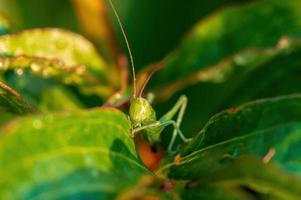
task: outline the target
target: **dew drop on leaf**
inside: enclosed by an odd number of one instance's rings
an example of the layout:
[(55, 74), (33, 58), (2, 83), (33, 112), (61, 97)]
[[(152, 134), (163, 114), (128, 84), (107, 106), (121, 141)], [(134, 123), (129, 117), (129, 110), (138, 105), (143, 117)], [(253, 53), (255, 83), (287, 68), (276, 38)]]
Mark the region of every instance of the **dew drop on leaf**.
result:
[(41, 66), (36, 63), (32, 63), (31, 66), (30, 66), (33, 71), (36, 72), (40, 71), (41, 67)]
[(37, 119), (33, 121), (33, 127), (36, 129), (41, 129), (43, 125), (42, 121), (39, 119)]
[(23, 69), (19, 68), (15, 70), (16, 75), (20, 76), (23, 75), (24, 72)]

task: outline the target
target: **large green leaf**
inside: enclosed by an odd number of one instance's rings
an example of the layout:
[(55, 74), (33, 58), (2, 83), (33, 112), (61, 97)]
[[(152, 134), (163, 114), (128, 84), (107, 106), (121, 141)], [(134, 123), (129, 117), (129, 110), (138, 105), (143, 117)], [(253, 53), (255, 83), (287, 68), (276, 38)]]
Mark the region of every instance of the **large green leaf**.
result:
[[(114, 75), (114, 70), (109, 69), (109, 67), (99, 55), (91, 43), (81, 36), (64, 30), (56, 29), (34, 29), (15, 34), (8, 35), (0, 37), (0, 72), (15, 72), (15, 77), (10, 73), (5, 73), (6, 82), (21, 92), (33, 104), (39, 106), (40, 98), (46, 90), (52, 90), (51, 87), (58, 87), (57, 84), (73, 86), (83, 94), (88, 95), (92, 94), (103, 98), (112, 94), (118, 87), (118, 77)], [(65, 100), (70, 102), (73, 97), (68, 100), (67, 95)]]
[(199, 184), (190, 186), (188, 182), (184, 188), (180, 189), (179, 190), (179, 191), (181, 195), (181, 199), (186, 200), (204, 199), (217, 200), (253, 200), (252, 195), (249, 194), (238, 188), (225, 187), (224, 185), (219, 185), (219, 184), (207, 186), (203, 184)]
[(287, 173), (275, 166), (271, 164), (264, 164), (261, 160), (248, 157), (246, 158), (242, 157), (231, 164), (213, 174), (208, 175), (204, 180), (204, 183), (209, 182), (217, 182), (225, 184), (233, 185), (238, 184), (245, 185), (252, 188), (256, 191), (260, 191), (268, 199), (284, 199), (288, 200), (290, 199), (299, 200), (301, 193), (301, 181), (300, 177)]
[(101, 109), (97, 110), (85, 111), (73, 113), (40, 115), (21, 118), (12, 122), (0, 130), (1, 134), (0, 141), (0, 199), (75, 199), (111, 199), (115, 197), (136, 184), (143, 173), (148, 173), (148, 170), (141, 164), (136, 152), (133, 140), (129, 137), (130, 129), (130, 122), (124, 114), (114, 109)]
[(74, 33), (59, 29), (36, 29), (24, 31), (17, 34), (13, 34), (5, 36), (0, 37), (1, 46), (0, 51), (1, 55), (12, 56), (18, 56), (22, 55), (39, 57), (44, 58), (53, 59), (57, 59), (61, 60), (65, 64), (70, 67), (76, 65), (86, 65), (92, 69), (97, 70), (101, 74), (105, 74), (106, 65), (102, 59), (97, 54), (92, 44), (84, 38)]
[(44, 90), (43, 95), (41, 98), (41, 101), (39, 105), (40, 110), (45, 112), (50, 111), (56, 111), (67, 110), (69, 111), (81, 109), (84, 107), (80, 101), (71, 93), (66, 89), (62, 87), (54, 86), (56, 87), (45, 88), (45, 92)]
[[(200, 132), (186, 148), (185, 150), (182, 150), (181, 155), (187, 155), (193, 152), (219, 144), (226, 145), (226, 141), (231, 143), (232, 139), (235, 144), (236, 143), (234, 139), (241, 140), (248, 140), (251, 138), (262, 137), (267, 137), (268, 134), (277, 134), (278, 127), (280, 130), (287, 126), (288, 129), (290, 129), (288, 124), (292, 124), (291, 127), (298, 127), (301, 117), (301, 95), (291, 95), (289, 96), (279, 97), (270, 99), (260, 100), (246, 104), (236, 108), (231, 108), (216, 115), (211, 118)], [(272, 140), (272, 138), (263, 145), (257, 145), (256, 148), (263, 149), (264, 154), (269, 148), (274, 146), (270, 144), (275, 142), (280, 144), (286, 142), (286, 141), (281, 139), (274, 136), (276, 140)], [(287, 141), (287, 142), (298, 142), (298, 131), (295, 136), (296, 140)], [(281, 130), (279, 133), (279, 137), (289, 137), (288, 132), (281, 136)], [(294, 128), (291, 133), (295, 133)], [(263, 142), (261, 138), (260, 142)], [(291, 145), (290, 143), (286, 145)]]
[[(301, 140), (301, 95), (291, 95), (272, 99), (268, 99), (247, 104), (240, 107), (227, 110), (211, 118), (204, 128), (193, 140), (187, 147), (181, 150), (174, 163), (173, 163), (162, 168), (170, 178), (183, 179), (202, 179), (210, 174), (223, 169), (237, 159), (243, 156), (251, 156), (268, 161), (274, 164), (283, 171), (285, 177), (277, 179), (278, 171), (273, 171), (269, 177), (265, 177), (266, 173), (259, 173), (256, 167), (246, 164), (240, 173), (245, 174), (254, 174), (253, 178), (246, 180), (246, 183), (252, 185), (254, 180), (258, 186), (263, 178), (266, 183), (263, 184), (275, 190), (279, 187), (284, 191), (293, 196), (298, 195), (301, 190), (301, 152), (299, 147)], [(299, 176), (296, 180), (297, 185), (289, 190), (290, 179), (285, 176), (286, 172), (293, 173)], [(279, 181), (279, 184), (274, 184), (273, 180)], [(238, 175), (237, 180), (244, 177)], [(214, 178), (208, 178), (208, 182)], [(267, 154), (271, 160), (266, 158)], [(233, 168), (233, 173), (237, 171)]]
[[(210, 116), (227, 108), (236, 106), (242, 103), (260, 98), (271, 97), (301, 92), (301, 80), (298, 75), (301, 71), (301, 65), (298, 59), (301, 52), (301, 44), (299, 39), (284, 38), (280, 40), (278, 47), (273, 48), (261, 49), (250, 49), (239, 53), (230, 58), (224, 60), (220, 63), (207, 69), (201, 70), (182, 82), (171, 84), (168, 90), (172, 90), (176, 87), (181, 88), (183, 85), (193, 83), (194, 85), (178, 92), (173, 98), (157, 107), (159, 113), (167, 107), (171, 107), (180, 94), (186, 94), (189, 100), (186, 114), (184, 119), (182, 128), (186, 134), (195, 132), (200, 129)], [(164, 96), (164, 90), (157, 93)]]
[(217, 63), (222, 59), (235, 53), (240, 50), (251, 47), (267, 47), (275, 44), (282, 35), (300, 35), (301, 16), (297, 9), (301, 4), (300, 0), (293, 0), (289, 1), (281, 0), (263, 0), (241, 6), (230, 7), (218, 12), (204, 20), (201, 20), (199, 24), (190, 32), (180, 46), (173, 52), (163, 60), (164, 68), (154, 76), (151, 82), (153, 86), (160, 88), (164, 85), (183, 78), (201, 69)]
[[(207, 199), (252, 199), (252, 193), (248, 193), (247, 191), (243, 192), (242, 188), (237, 187), (237, 185), (243, 185), (244, 187), (248, 187), (260, 193), (255, 193), (258, 199), (273, 199), (298, 200), (301, 194), (301, 179), (291, 174), (286, 173), (274, 166), (269, 164), (268, 165), (264, 164), (259, 160), (251, 157), (245, 157), (239, 159), (219, 170), (212, 173), (204, 174), (200, 180), (196, 180), (187, 184), (192, 186), (183, 191), (183, 195), (184, 199), (198, 199), (202, 198)], [(206, 186), (209, 182), (210, 186)], [(226, 186), (229, 188), (224, 188)]]

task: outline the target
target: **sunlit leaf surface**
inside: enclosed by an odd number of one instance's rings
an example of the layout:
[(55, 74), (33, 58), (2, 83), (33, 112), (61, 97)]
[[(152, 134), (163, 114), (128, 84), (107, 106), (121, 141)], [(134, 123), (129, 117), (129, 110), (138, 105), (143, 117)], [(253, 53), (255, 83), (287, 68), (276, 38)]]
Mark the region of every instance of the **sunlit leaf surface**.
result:
[(32, 74), (46, 78), (54, 78), (66, 84), (76, 85), (87, 92), (105, 96), (111, 94), (116, 86), (114, 80), (109, 79), (110, 72), (109, 67), (99, 55), (92, 44), (80, 35), (67, 31), (59, 29), (34, 29), (14, 34), (8, 35), (0, 37), (0, 55), (1, 71), (11, 70), (15, 70), (17, 75), (22, 75), (24, 70), (29, 70)]
[(122, 113), (116, 110), (109, 109), (101, 110), (82, 111), (76, 113), (54, 114), (40, 115), (21, 118), (11, 123), (7, 126), (0, 130), (1, 134), (0, 141), (0, 195), (1, 199), (66, 199), (113, 198), (135, 184), (139, 179), (142, 173), (148, 173), (146, 169), (142, 166), (136, 153), (133, 140), (129, 137), (130, 125), (126, 116)]

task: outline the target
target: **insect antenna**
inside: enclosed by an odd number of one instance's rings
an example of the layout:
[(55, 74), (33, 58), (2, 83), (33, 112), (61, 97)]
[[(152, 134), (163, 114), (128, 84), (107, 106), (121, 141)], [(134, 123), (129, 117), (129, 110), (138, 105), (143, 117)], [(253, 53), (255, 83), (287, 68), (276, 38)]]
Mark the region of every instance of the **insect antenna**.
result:
[(136, 98), (137, 96), (136, 82), (136, 78), (135, 69), (134, 60), (129, 43), (124, 29), (122, 23), (115, 7), (112, 1), (113, 0), (109, 0), (110, 5), (113, 11), (115, 16), (116, 16), (118, 24), (120, 28), (124, 39), (126, 44), (130, 59), (132, 69), (133, 85), (133, 97)]
[(151, 78), (154, 74), (156, 72), (162, 68), (163, 66), (163, 62), (159, 62), (155, 67), (150, 73), (147, 78), (144, 82), (142, 87), (141, 88), (139, 92), (139, 97), (141, 97), (146, 86)]

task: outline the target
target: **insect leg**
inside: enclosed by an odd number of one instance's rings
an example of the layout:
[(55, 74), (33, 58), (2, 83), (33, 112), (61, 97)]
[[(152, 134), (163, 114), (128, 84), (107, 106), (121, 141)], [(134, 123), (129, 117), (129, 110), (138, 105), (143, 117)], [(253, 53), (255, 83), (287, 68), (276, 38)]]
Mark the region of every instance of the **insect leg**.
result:
[[(171, 110), (164, 115), (160, 120), (168, 120), (173, 118), (175, 114), (179, 111), (178, 118), (177, 116), (176, 124), (178, 128), (179, 129), (182, 122), (183, 117), (186, 109), (187, 103), (187, 97), (183, 95), (182, 95)], [(180, 131), (178, 131), (178, 133), (180, 137), (184, 142), (188, 142), (190, 139), (185, 137), (183, 133)]]
[[(168, 146), (168, 150), (170, 153), (173, 152), (172, 149), (174, 143), (177, 136), (178, 135), (185, 142), (191, 141), (190, 140), (190, 139), (185, 137), (181, 130), (180, 131), (180, 126), (186, 109), (187, 103), (187, 97), (185, 96), (181, 96), (174, 106), (165, 115), (161, 117), (159, 121), (156, 121), (150, 124), (136, 128), (132, 130), (132, 137), (134, 137), (136, 133), (149, 128), (158, 127), (162, 127), (162, 129), (158, 131), (158, 135), (162, 130), (163, 132), (164, 127), (168, 126), (169, 125), (173, 125), (174, 129), (172, 135), (172, 137)], [(176, 121), (172, 120), (172, 119), (178, 112), (178, 116)]]
[(154, 121), (156, 122), (150, 123), (150, 124), (139, 127), (132, 130), (131, 136), (134, 137), (136, 134), (137, 133), (143, 130), (154, 127), (163, 126), (160, 121)]
[(168, 151), (169, 153), (173, 153), (172, 147), (176, 138), (177, 134), (178, 133), (183, 135), (183, 134), (177, 125), (177, 123), (173, 120), (162, 120), (160, 121), (156, 121), (153, 123), (137, 128), (132, 130), (132, 136), (135, 136), (135, 134), (143, 130), (150, 128), (157, 127), (161, 127), (159, 126), (165, 127), (169, 125), (173, 125), (174, 129), (173, 133), (172, 138), (168, 146)]
[[(178, 125), (176, 124), (178, 123), (173, 120), (167, 120), (165, 121), (161, 121), (161, 124), (164, 126), (171, 125), (169, 124), (173, 125), (174, 129), (172, 135), (172, 137), (168, 146), (168, 152), (172, 154), (173, 153), (176, 151), (173, 151), (173, 145), (175, 141), (177, 134), (182, 135), (183, 135), (182, 131), (180, 130)], [(184, 138), (187, 140), (189, 139)]]
[[(161, 126), (165, 126), (173, 123), (164, 124), (173, 118), (178, 111), (179, 111), (177, 122), (175, 122), (175, 124), (178, 128), (179, 127), (182, 121), (183, 116), (186, 108), (187, 102), (187, 97), (183, 95), (182, 95), (171, 110), (167, 112), (164, 116), (161, 117), (159, 121), (156, 121), (147, 125), (146, 125), (133, 129), (132, 132), (131, 136), (134, 137), (136, 133), (141, 131), (142, 130), (149, 128)], [(188, 139), (183, 135), (181, 131), (180, 131), (179, 135), (184, 142), (187, 142)], [(159, 131), (161, 132), (163, 129)], [(180, 112), (179, 110), (180, 108)]]

